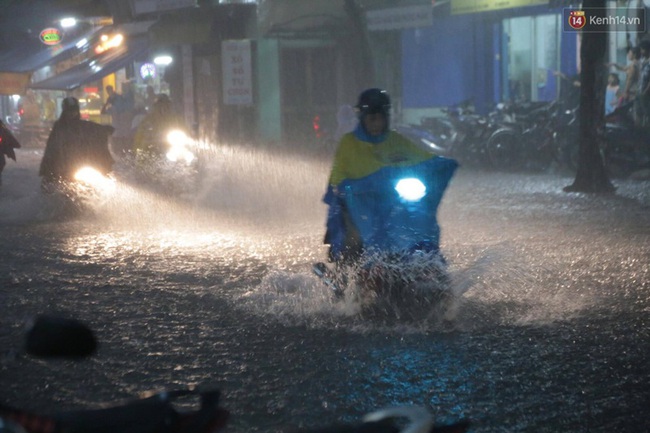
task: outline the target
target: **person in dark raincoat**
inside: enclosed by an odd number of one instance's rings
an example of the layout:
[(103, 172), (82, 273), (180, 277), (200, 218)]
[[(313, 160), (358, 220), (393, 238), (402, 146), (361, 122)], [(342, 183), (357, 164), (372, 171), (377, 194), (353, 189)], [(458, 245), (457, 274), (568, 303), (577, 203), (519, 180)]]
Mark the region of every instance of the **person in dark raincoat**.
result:
[(62, 103), (62, 112), (59, 118), (55, 123), (49, 136), (41, 163), (39, 173), (42, 178), (42, 184), (45, 188), (49, 184), (73, 180), (75, 172), (85, 166), (89, 166), (104, 174), (110, 173), (114, 162), (108, 146), (108, 139), (115, 129), (111, 126), (102, 125), (89, 121), (81, 120), (79, 102), (75, 97), (66, 97)]
[(4, 123), (0, 119), (0, 187), (2, 184), (2, 173), (4, 168), (6, 164), (6, 156), (16, 161), (16, 157), (14, 149), (22, 147), (18, 141)]

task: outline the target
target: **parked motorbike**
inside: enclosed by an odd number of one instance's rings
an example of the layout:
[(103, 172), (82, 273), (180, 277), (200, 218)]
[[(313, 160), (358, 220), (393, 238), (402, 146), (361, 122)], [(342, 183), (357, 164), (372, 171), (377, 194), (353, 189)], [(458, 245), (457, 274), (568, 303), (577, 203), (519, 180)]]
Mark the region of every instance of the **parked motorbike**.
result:
[(451, 127), (450, 140), (447, 146), (451, 151), (448, 155), (464, 164), (477, 167), (485, 167), (487, 161), (486, 148), (485, 144), (489, 138), (499, 126), (498, 119), (494, 112), (486, 116), (477, 114), (469, 107), (469, 101), (465, 101), (457, 105), (449, 107), (442, 110), (446, 115), (448, 123)]
[(650, 168), (650, 131), (645, 128), (636, 126), (629, 111), (633, 108), (631, 103), (618, 108), (605, 117), (604, 138), (604, 144), (602, 148), (602, 156), (607, 173), (614, 178), (625, 178), (637, 171)]
[(572, 173), (576, 172), (578, 165), (579, 122), (578, 115), (579, 106), (567, 106), (560, 104), (552, 117), (553, 140), (556, 156), (560, 166), (567, 169)]
[[(342, 211), (350, 222), (345, 230), (356, 230), (361, 245), (359, 257), (352, 265), (341, 265), (333, 267), (321, 262), (314, 265), (313, 270), (328, 286), (338, 299), (352, 295), (368, 306), (386, 301), (399, 307), (404, 303), (426, 307), (448, 294), (449, 284), (445, 261), (439, 250), (440, 229), (436, 217), (438, 207), (448, 184), (458, 165), (455, 160), (443, 157), (436, 157), (414, 165), (385, 167), (361, 179), (350, 179), (343, 181), (339, 187), (341, 202), (330, 203), (330, 216)], [(347, 249), (336, 228), (328, 223), (332, 247), (336, 250)]]
[(524, 104), (506, 105), (501, 108), (503, 121), (498, 122), (499, 126), (490, 136), (486, 142), (486, 149), (488, 158), (492, 167), (498, 170), (513, 171), (545, 171), (556, 159), (556, 152), (553, 137), (553, 115), (556, 109), (556, 103), (538, 102)]

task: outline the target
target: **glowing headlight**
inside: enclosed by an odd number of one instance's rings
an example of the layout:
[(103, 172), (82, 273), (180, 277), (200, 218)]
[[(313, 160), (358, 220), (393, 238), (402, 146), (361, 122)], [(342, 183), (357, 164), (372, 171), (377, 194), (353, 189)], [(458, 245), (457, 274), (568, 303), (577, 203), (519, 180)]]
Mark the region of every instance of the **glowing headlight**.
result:
[(194, 160), (195, 156), (187, 147), (189, 139), (183, 131), (179, 130), (173, 130), (166, 136), (170, 146), (169, 150), (166, 155), (167, 159), (173, 162), (182, 161), (189, 165)]
[(114, 186), (114, 180), (106, 176), (105, 176), (95, 169), (91, 167), (84, 167), (77, 171), (74, 175), (74, 179), (79, 182), (89, 185), (96, 188), (100, 188), (106, 190), (112, 189)]
[(179, 130), (173, 130), (168, 133), (167, 138), (168, 142), (173, 146), (176, 145), (185, 145), (187, 141), (188, 137), (187, 136), (183, 131)]
[(419, 179), (415, 178), (403, 178), (396, 184), (395, 189), (401, 198), (407, 201), (418, 201), (424, 197), (426, 193), (426, 187)]

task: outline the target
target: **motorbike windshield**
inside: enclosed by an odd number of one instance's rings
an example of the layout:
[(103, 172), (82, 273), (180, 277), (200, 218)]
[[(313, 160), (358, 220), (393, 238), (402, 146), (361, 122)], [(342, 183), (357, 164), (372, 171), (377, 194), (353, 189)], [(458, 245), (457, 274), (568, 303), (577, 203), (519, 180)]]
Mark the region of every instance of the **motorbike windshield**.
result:
[(356, 228), (366, 251), (395, 252), (422, 249), (432, 251), (438, 251), (440, 230), (437, 220), (437, 210), (446, 188), (458, 165), (455, 160), (442, 157), (436, 157), (411, 166), (393, 166), (385, 167), (363, 178), (343, 181), (339, 188), (344, 192), (343, 199), (348, 215)]

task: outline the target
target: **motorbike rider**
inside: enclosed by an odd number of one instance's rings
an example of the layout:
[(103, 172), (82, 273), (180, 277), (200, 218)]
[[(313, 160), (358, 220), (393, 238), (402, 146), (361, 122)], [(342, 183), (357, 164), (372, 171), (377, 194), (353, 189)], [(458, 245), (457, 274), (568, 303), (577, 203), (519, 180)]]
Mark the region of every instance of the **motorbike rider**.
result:
[(14, 149), (16, 148), (20, 148), (21, 146), (19, 142), (6, 125), (0, 119), (0, 188), (2, 185), (2, 172), (6, 164), (6, 157), (7, 157), (16, 161), (16, 155)]
[(110, 173), (114, 162), (108, 146), (108, 139), (115, 129), (111, 126), (103, 125), (81, 119), (79, 101), (73, 97), (66, 97), (62, 102), (62, 111), (60, 117), (55, 122), (48, 138), (38, 174), (42, 177), (42, 187), (47, 191), (50, 185), (63, 181), (73, 180), (76, 170), (87, 165), (91, 166), (104, 174)]
[(360, 93), (356, 107), (359, 123), (353, 131), (346, 134), (340, 139), (331, 170), (328, 188), (323, 200), (328, 205), (327, 230), (324, 243), (329, 245), (329, 259), (339, 265), (351, 264), (358, 260), (363, 252), (363, 245), (347, 211), (338, 187), (345, 179), (359, 179), (369, 175), (384, 167), (393, 166), (407, 166), (416, 164), (435, 157), (435, 155), (419, 147), (397, 132), (389, 129), (391, 102), (387, 91), (377, 88), (370, 88)]
[(177, 129), (187, 133), (187, 129), (183, 118), (178, 115), (174, 112), (170, 98), (165, 94), (160, 94), (153, 105), (151, 110), (141, 121), (135, 133), (133, 149), (136, 155), (137, 160), (142, 162), (148, 158), (158, 158), (165, 155), (167, 148), (166, 136), (172, 129)]

